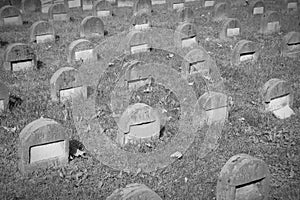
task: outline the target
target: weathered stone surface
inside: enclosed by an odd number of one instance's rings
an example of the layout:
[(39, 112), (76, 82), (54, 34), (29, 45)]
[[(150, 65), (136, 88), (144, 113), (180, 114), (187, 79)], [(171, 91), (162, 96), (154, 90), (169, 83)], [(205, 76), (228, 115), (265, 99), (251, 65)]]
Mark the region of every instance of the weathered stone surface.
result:
[(272, 34), (280, 31), (281, 26), (281, 22), (280, 15), (278, 12), (274, 11), (267, 11), (262, 15), (260, 28), (258, 32), (262, 34), (269, 35), (267, 34)]
[(70, 43), (70, 44), (67, 50), (67, 55), (68, 55), (67, 59), (68, 63), (73, 64), (77, 61), (88, 62), (96, 61), (97, 60), (97, 56), (95, 52), (94, 51), (94, 46), (89, 40), (83, 39), (79, 39)]
[(70, 19), (69, 13), (69, 9), (66, 5), (65, 3), (58, 3), (50, 6), (48, 12), (49, 21), (69, 21)]
[(133, 15), (132, 22), (133, 28), (131, 29), (138, 30), (143, 30), (148, 29), (152, 26), (151, 17), (152, 19), (151, 14), (148, 14), (150, 13), (144, 10), (142, 10), (138, 12)]
[(55, 31), (53, 26), (54, 25), (46, 21), (38, 21), (34, 23), (33, 23), (31, 27), (30, 28), (30, 42), (43, 43), (47, 42), (51, 42), (55, 40)]
[(20, 133), (19, 138), (18, 154), (19, 156), (19, 169), (23, 175), (31, 172), (39, 168), (45, 168), (51, 166), (60, 166), (64, 165), (68, 163), (69, 151), (69, 141), (68, 136), (66, 131), (60, 124), (55, 121), (51, 119), (44, 118), (40, 118), (26, 125)]
[(213, 14), (213, 18), (212, 20), (217, 22), (220, 21), (224, 20), (224, 19), (228, 18), (229, 15), (230, 17), (230, 5), (228, 3), (224, 2), (218, 2), (220, 3), (216, 3), (214, 7)]
[(15, 7), (8, 5), (4, 6), (0, 9), (0, 26), (11, 25), (22, 25), (23, 23), (23, 19), (20, 10)]
[(109, 2), (105, 0), (98, 0), (94, 5), (92, 11), (93, 9), (93, 16), (102, 17), (107, 17), (112, 16), (113, 12), (113, 7), (110, 2)]
[(259, 159), (253, 157), (246, 154), (239, 154), (230, 158), (223, 167), (220, 173), (217, 184), (217, 200), (267, 200), (269, 195), (270, 179), (270, 175), (268, 167), (265, 162)]
[(136, 0), (133, 7), (133, 14), (135, 14), (143, 10), (144, 11), (148, 13), (151, 13), (152, 11), (152, 4), (151, 0)]
[(174, 43), (176, 47), (180, 48), (194, 49), (192, 48), (198, 47), (198, 43), (197, 30), (195, 25), (190, 23), (181, 23), (176, 29), (174, 35)]
[(187, 22), (188, 23), (194, 23), (195, 19), (194, 21), (194, 13), (192, 9), (193, 8), (187, 7), (183, 7), (185, 8), (181, 8), (177, 10), (178, 20), (178, 22), (183, 23)]
[(253, 16), (261, 16), (264, 12), (265, 14), (265, 5), (263, 1), (261, 0), (253, 0), (255, 1), (251, 1), (249, 7), (249, 14)]
[(233, 48), (231, 60), (231, 65), (235, 66), (239, 66), (242, 63), (247, 61), (248, 62), (253, 62), (257, 61), (260, 55), (260, 48), (258, 44), (252, 41), (246, 40), (241, 40), (237, 43), (236, 44), (234, 48)]
[(233, 38), (237, 36), (240, 36), (242, 32), (242, 28), (239, 20), (235, 18), (228, 18), (228, 19), (224, 21), (222, 28), (219, 34), (220, 39), (225, 40), (229, 40), (227, 39)]
[(294, 31), (287, 33), (283, 38), (281, 44), (281, 52), (282, 56), (290, 57), (293, 58), (297, 58), (300, 54), (300, 32), (295, 32)]
[(41, 0), (22, 0), (22, 9), (23, 13), (39, 12), (41, 12), (42, 6)]
[(8, 105), (9, 99), (9, 89), (4, 83), (0, 82), (0, 113), (5, 110), (6, 110)]
[(124, 45), (125, 46), (120, 48), (125, 50), (123, 51), (127, 54), (133, 54), (142, 52), (146, 52), (150, 51), (151, 46), (150, 45), (150, 41), (148, 35), (143, 31), (135, 30), (131, 30), (126, 36)]
[(100, 37), (104, 36), (104, 24), (100, 17), (92, 16), (86, 16), (82, 21), (80, 25), (80, 37), (92, 38), (93, 37)]

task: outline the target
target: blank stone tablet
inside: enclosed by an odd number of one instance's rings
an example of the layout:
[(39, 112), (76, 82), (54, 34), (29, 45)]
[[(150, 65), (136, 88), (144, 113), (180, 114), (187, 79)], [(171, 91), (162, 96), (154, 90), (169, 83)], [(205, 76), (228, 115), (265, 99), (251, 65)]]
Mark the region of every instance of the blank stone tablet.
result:
[(33, 23), (30, 29), (30, 42), (35, 42), (39, 44), (40, 43), (51, 42), (55, 40), (55, 33), (54, 28), (52, 24), (46, 21), (38, 21), (34, 23)]

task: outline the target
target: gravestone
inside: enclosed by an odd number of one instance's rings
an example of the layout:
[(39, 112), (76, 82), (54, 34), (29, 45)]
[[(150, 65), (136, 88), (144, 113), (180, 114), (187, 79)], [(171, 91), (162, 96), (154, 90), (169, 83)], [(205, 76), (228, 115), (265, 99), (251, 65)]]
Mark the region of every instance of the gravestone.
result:
[(281, 44), (281, 52), (282, 56), (290, 57), (293, 58), (297, 58), (300, 54), (300, 32), (295, 32), (294, 31), (287, 33), (283, 38)]
[(70, 21), (69, 10), (65, 3), (58, 3), (50, 6), (48, 12), (49, 21)]
[(176, 29), (174, 35), (174, 42), (176, 47), (179, 48), (189, 48), (193, 47), (198, 46), (197, 30), (195, 25), (191, 23), (181, 23)]
[(41, 12), (42, 6), (41, 0), (22, 0), (22, 12), (25, 13), (40, 12)]
[(22, 25), (23, 23), (22, 15), (21, 14), (20, 10), (15, 7), (9, 5), (2, 7), (0, 10), (0, 26), (11, 25)]
[(241, 40), (237, 43), (236, 44), (234, 48), (233, 48), (231, 60), (231, 65), (235, 66), (239, 66), (241, 63), (248, 62), (254, 62), (258, 60), (260, 53), (259, 47), (258, 44), (252, 41), (246, 40)]
[(297, 13), (299, 8), (298, 9), (299, 3), (299, 1), (297, 0), (284, 0), (285, 8), (286, 9), (288, 13), (293, 13), (291, 14), (296, 13)]
[(38, 21), (34, 23), (33, 23), (31, 27), (30, 28), (30, 42), (35, 42), (39, 44), (42, 43), (51, 42), (55, 41), (55, 31), (53, 26), (54, 25), (46, 21)]
[(126, 7), (133, 7), (134, 3), (133, 1), (129, 0), (117, 0), (117, 7), (121, 8)]
[(123, 113), (121, 117), (118, 122), (118, 126), (119, 130), (118, 132), (117, 139), (118, 143), (122, 146), (126, 145), (128, 143), (140, 143), (149, 140), (158, 138), (160, 133), (160, 120), (158, 112), (151, 107), (143, 103), (135, 103), (137, 104), (130, 105)]
[(133, 54), (145, 52), (149, 52), (151, 48), (149, 39), (145, 32), (137, 30), (131, 30), (127, 35), (125, 41), (125, 46), (124, 50), (126, 54)]
[(185, 3), (184, 5), (185, 1), (183, 0), (169, 0), (167, 1), (169, 9), (170, 10), (176, 10), (181, 9), (185, 7)]
[(7, 107), (9, 102), (9, 89), (4, 83), (0, 82), (0, 113), (5, 110), (6, 110)]
[(145, 77), (140, 74), (138, 69), (137, 67), (139, 66), (135, 65), (129, 66), (125, 73), (125, 85), (127, 86), (126, 89), (129, 93), (138, 89), (138, 88), (148, 84), (150, 84), (151, 81), (150, 81), (149, 77)]
[(68, 164), (69, 150), (69, 141), (66, 129), (54, 120), (46, 118), (40, 118), (30, 123), (23, 128), (19, 135), (18, 156), (19, 154), (19, 169), (23, 175), (34, 171), (39, 168), (46, 168), (50, 166), (62, 166)]
[(112, 16), (113, 12), (112, 14), (113, 8), (112, 6), (108, 1), (104, 0), (100, 0), (96, 2), (95, 3), (93, 7), (93, 16), (101, 17), (105, 17)]
[(181, 23), (186, 23), (184, 22), (190, 23), (194, 23), (195, 19), (194, 21), (194, 13), (191, 7), (183, 7), (185, 8), (181, 8), (177, 10), (178, 18), (178, 22)]
[(88, 10), (92, 10), (93, 9), (94, 1), (96, 0), (82, 0), (82, 10), (84, 11)]
[(52, 101), (57, 102), (65, 103), (67, 101), (71, 101), (75, 98), (79, 98), (86, 99), (87, 97), (87, 87), (82, 85), (79, 80), (78, 73), (78, 72), (75, 68), (69, 67), (63, 67), (56, 71), (52, 76), (50, 80), (50, 84), (51, 96)]
[(4, 7), (5, 6), (10, 5), (10, 0), (3, 0), (1, 1), (0, 2), (0, 8)]
[(133, 7), (133, 14), (135, 14), (142, 10), (150, 13), (152, 12), (152, 4), (151, 0), (136, 0)]
[(4, 53), (4, 63), (3, 65), (5, 70), (12, 71), (16, 71), (29, 70), (36, 69), (37, 63), (36, 56), (33, 49), (28, 45), (23, 43), (13, 43), (9, 45), (8, 45)]
[(83, 39), (79, 39), (70, 43), (70, 44), (67, 51), (68, 52), (68, 56), (67, 61), (69, 64), (73, 64), (77, 62), (77, 61), (88, 62), (96, 61), (97, 60), (97, 56), (95, 52), (94, 51), (94, 46), (89, 40)]
[(82, 21), (80, 25), (80, 37), (92, 38), (93, 37), (99, 37), (104, 36), (104, 24), (100, 17), (92, 16), (86, 16)]
[(128, 185), (127, 184), (125, 188), (117, 189), (108, 197), (107, 196), (106, 200), (162, 200), (156, 193), (146, 186), (142, 184), (134, 183)]
[(135, 30), (145, 30), (150, 28), (152, 23), (151, 22), (151, 18), (152, 18), (148, 11), (142, 10), (138, 12), (133, 15), (132, 23), (134, 31)]
[(281, 26), (280, 23), (280, 14), (278, 12), (272, 11), (268, 11), (264, 13), (261, 18), (261, 23), (259, 33), (264, 34), (266, 35), (275, 33), (280, 31)]
[(265, 5), (263, 1), (261, 0), (254, 0), (256, 1), (251, 1), (249, 6), (250, 10), (250, 15), (255, 16), (261, 16), (265, 11)]
[(235, 38), (236, 36), (240, 36), (241, 34), (241, 24), (239, 20), (235, 18), (229, 18), (223, 22), (222, 30), (220, 32), (219, 36), (221, 40), (227, 40), (231, 38)]
[(267, 112), (272, 112), (276, 117), (280, 119), (284, 119), (289, 117), (294, 114), (295, 114), (293, 110), (292, 110), (290, 106), (292, 105), (293, 101), (293, 95), (291, 87), (290, 87), (286, 81), (280, 79), (274, 78), (266, 82), (263, 87), (261, 91), (261, 94), (263, 101), (264, 110)]
[(212, 0), (204, 0), (203, 5), (204, 8), (211, 8), (215, 6), (216, 1)]
[(270, 175), (269, 170), (267, 164), (263, 161), (257, 158), (250, 156), (246, 154), (239, 154), (230, 158), (223, 167), (220, 173), (217, 184), (216, 193), (217, 200), (267, 200), (269, 195), (270, 185)]
[(227, 18), (230, 14), (230, 9), (231, 9), (229, 4), (225, 2), (218, 2), (220, 3), (216, 3), (214, 7), (213, 14), (213, 22), (214, 20), (216, 22), (221, 21)]
[(82, 7), (82, 0), (66, 0), (67, 2), (68, 8), (71, 9), (77, 8), (81, 9)]

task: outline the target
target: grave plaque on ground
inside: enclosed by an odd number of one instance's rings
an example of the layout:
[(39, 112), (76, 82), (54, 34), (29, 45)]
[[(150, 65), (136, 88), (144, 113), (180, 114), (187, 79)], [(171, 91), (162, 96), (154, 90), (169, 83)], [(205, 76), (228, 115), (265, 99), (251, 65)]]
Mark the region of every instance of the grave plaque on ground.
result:
[(11, 25), (22, 25), (23, 23), (22, 15), (21, 14), (20, 10), (15, 7), (9, 5), (2, 7), (0, 10), (0, 26)]
[(99, 37), (104, 36), (104, 24), (100, 17), (92, 16), (86, 16), (82, 21), (80, 25), (80, 37), (92, 38), (93, 37)]
[(186, 22), (190, 23), (194, 23), (194, 13), (192, 9), (193, 8), (187, 7), (183, 7), (185, 8), (181, 8), (177, 10), (178, 16), (178, 22), (182, 23)]
[(267, 164), (263, 161), (257, 158), (250, 156), (246, 154), (239, 154), (230, 158), (223, 167), (220, 173), (217, 184), (217, 188), (216, 192), (217, 200), (267, 200), (269, 195), (270, 181), (270, 175), (269, 170)]
[(174, 42), (176, 47), (179, 48), (192, 48), (196, 46), (198, 46), (197, 30), (195, 25), (191, 23), (181, 23), (176, 29), (174, 35)]
[(230, 13), (230, 5), (224, 2), (219, 2), (221, 3), (216, 3), (214, 7), (213, 14), (213, 21), (221, 21), (227, 18), (230, 14), (229, 11)]
[(293, 58), (297, 58), (300, 54), (300, 32), (295, 32), (293, 31), (288, 33), (283, 37), (281, 45), (281, 54), (284, 56)]
[(46, 21), (38, 21), (34, 23), (33, 23), (31, 27), (30, 28), (30, 42), (42, 43), (51, 42), (55, 40), (55, 32), (54, 28), (52, 24)]
[(6, 109), (8, 105), (9, 99), (9, 90), (8, 88), (4, 83), (0, 82), (0, 113)]
[(29, 45), (21, 43), (15, 43), (8, 45), (4, 53), (4, 63), (3, 65), (5, 70), (12, 71), (18, 71), (35, 69), (37, 61), (36, 58), (34, 51)]
[(79, 39), (77, 40), (76, 40), (71, 43), (70, 44), (68, 48), (68, 56), (67, 60), (69, 64), (74, 64), (76, 61), (89, 62), (97, 60), (97, 56), (94, 51), (94, 46), (89, 40), (83, 39)]
[(51, 99), (55, 102), (61, 102), (63, 103), (67, 101), (72, 101), (72, 99), (77, 98), (87, 99), (87, 87), (82, 85), (79, 80), (78, 74), (77, 70), (71, 67), (63, 67), (56, 71), (52, 76), (50, 80)]
[(235, 46), (232, 53), (231, 61), (231, 65), (236, 66), (240, 66), (238, 65), (244, 62), (249, 62), (247, 61), (253, 62), (257, 61), (258, 58), (260, 53), (258, 44), (252, 41), (246, 40), (240, 40)]
[(40, 118), (30, 123), (24, 127), (19, 136), (19, 145), (18, 150), (19, 160), (19, 169), (23, 175), (34, 171), (39, 168), (46, 168), (50, 166), (62, 166), (68, 164), (69, 150), (69, 141), (67, 133), (64, 127), (55, 121), (51, 119), (44, 118)]
[(137, 30), (133, 30), (129, 32), (126, 37), (126, 43), (124, 48), (125, 48), (124, 50), (126, 54), (134, 54), (144, 52), (149, 52), (151, 47), (150, 44), (149, 38), (148, 37), (145, 33), (145, 32)]
[(82, 0), (66, 0), (67, 2), (68, 7), (69, 9), (78, 8), (82, 8)]
[(261, 91), (261, 95), (263, 99), (263, 105), (266, 112), (272, 112), (276, 117), (280, 119), (284, 119), (289, 117), (294, 114), (295, 114), (291, 107), (293, 100), (293, 95), (291, 87), (290, 87), (286, 81), (275, 78), (271, 79), (265, 83)]
[(272, 34), (280, 31), (281, 26), (280, 23), (280, 14), (278, 12), (272, 11), (268, 11), (264, 13), (261, 18), (261, 23), (259, 33), (264, 34)]
[(82, 0), (82, 7), (83, 11), (90, 10), (92, 10), (94, 4), (94, 0)]
[(41, 0), (22, 0), (22, 9), (23, 13), (41, 12), (42, 6)]
[(108, 1), (104, 0), (100, 0), (96, 2), (95, 3), (93, 7), (93, 16), (101, 17), (105, 17), (112, 16), (113, 7), (112, 6)]
[(254, 0), (256, 1), (251, 1), (250, 4), (249, 9), (250, 7), (250, 15), (258, 16), (262, 15), (265, 11), (265, 5), (263, 1), (261, 0)]
[(175, 10), (180, 9), (185, 7), (184, 3), (186, 2), (183, 0), (168, 0), (167, 3), (168, 1), (168, 6), (170, 10)]
[(221, 30), (219, 35), (220, 39), (225, 40), (229, 40), (227, 39), (233, 38), (237, 36), (241, 35), (241, 25), (238, 19), (234, 18), (228, 18), (228, 19), (224, 21), (223, 25), (222, 30)]
[(69, 21), (70, 18), (69, 13), (68, 7), (64, 4), (66, 3), (58, 3), (50, 6), (48, 12), (48, 16), (50, 21)]
[(133, 29), (138, 30), (142, 30), (149, 29), (151, 26), (151, 16), (148, 11), (142, 10), (133, 15), (132, 24), (133, 25)]
[(135, 14), (142, 10), (150, 13), (152, 12), (152, 4), (151, 0), (136, 0), (133, 8), (133, 14)]

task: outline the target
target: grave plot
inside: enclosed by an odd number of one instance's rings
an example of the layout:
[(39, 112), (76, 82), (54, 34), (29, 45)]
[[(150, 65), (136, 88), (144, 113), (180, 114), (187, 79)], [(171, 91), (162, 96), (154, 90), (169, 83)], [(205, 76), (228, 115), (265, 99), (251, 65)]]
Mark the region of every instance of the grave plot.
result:
[(261, 18), (261, 23), (260, 28), (258, 32), (265, 35), (271, 34), (279, 32), (281, 27), (280, 18), (280, 13), (273, 11), (268, 11), (264, 13)]
[(228, 3), (222, 2), (218, 2), (220, 3), (216, 3), (214, 7), (213, 14), (213, 18), (212, 20), (216, 22), (221, 21), (229, 17), (227, 16), (230, 16), (230, 5)]
[(113, 15), (113, 7), (108, 1), (104, 0), (100, 0), (96, 2), (95, 3), (93, 7), (93, 16), (102, 17), (108, 17)]
[(77, 8), (82, 9), (82, 0), (66, 0), (67, 2), (68, 8), (71, 9), (76, 9)]
[(272, 79), (271, 79), (265, 83), (261, 90), (261, 94), (263, 101), (264, 110), (267, 112), (272, 112), (276, 117), (280, 119), (284, 119), (289, 117), (294, 114), (295, 114), (293, 110), (291, 108), (293, 101), (293, 95), (292, 90), (290, 86), (286, 81), (280, 79), (274, 78)]
[(67, 62), (70, 64), (74, 64), (78, 61), (85, 62), (90, 62), (95, 61), (97, 60), (97, 56), (94, 51), (94, 46), (89, 40), (83, 39), (79, 39), (70, 43), (70, 44), (67, 51), (68, 53)]
[(13, 25), (22, 25), (23, 23), (23, 19), (20, 10), (15, 7), (8, 5), (3, 7), (0, 10), (0, 26)]
[(33, 23), (31, 27), (30, 28), (30, 42), (35, 42), (38, 44), (42, 43), (51, 42), (55, 41), (55, 31), (53, 26), (54, 25), (46, 21), (38, 21), (34, 23)]
[(292, 32), (287, 33), (283, 38), (281, 44), (281, 55), (284, 56), (293, 58), (297, 58), (300, 54), (300, 33), (292, 31)]
[(241, 24), (238, 19), (234, 18), (228, 18), (228, 19), (224, 21), (222, 28), (219, 34), (219, 38), (222, 40), (227, 40), (232, 39), (236, 37), (242, 35)]
[(177, 48), (182, 48), (182, 49), (186, 48), (188, 49), (193, 48), (198, 46), (198, 43), (197, 30), (195, 25), (191, 23), (181, 23), (176, 29), (174, 35), (174, 43)]
[(41, 12), (42, 6), (41, 0), (22, 0), (22, 12), (25, 13), (40, 12)]
[(52, 76), (50, 80), (50, 84), (51, 96), (52, 101), (57, 102), (65, 103), (67, 101), (72, 101), (77, 98), (87, 99), (87, 87), (82, 85), (80, 80), (79, 82), (78, 72), (77, 70), (71, 67), (63, 67), (56, 71)]
[(135, 2), (133, 8), (133, 14), (135, 14), (142, 10), (147, 12), (150, 13), (152, 12), (152, 4), (151, 0), (138, 0), (136, 1)]
[(240, 40), (235, 46), (232, 52), (231, 63), (232, 66), (238, 66), (242, 63), (249, 62), (256, 62), (258, 59), (260, 55), (260, 48), (258, 44), (252, 41), (246, 40)]
[(93, 7), (95, 0), (82, 0), (82, 9), (83, 11), (92, 10), (93, 8)]
[(104, 24), (100, 17), (92, 16), (86, 16), (82, 21), (80, 25), (80, 37), (92, 38), (93, 37), (100, 37), (104, 36)]
[(151, 19), (151, 14), (148, 13), (150, 12), (143, 10), (140, 11), (133, 15), (132, 21), (132, 25), (133, 25), (132, 29), (137, 30), (144, 30), (148, 29), (152, 26)]
[(8, 45), (4, 53), (4, 63), (3, 65), (5, 70), (12, 71), (14, 72), (17, 71), (29, 70), (36, 69), (37, 63), (36, 56), (33, 49), (28, 45), (27, 44), (19, 43), (14, 43), (9, 45)]
[(22, 174), (26, 174), (34, 171), (39, 168), (46, 168), (50, 166), (62, 166), (68, 164), (69, 150), (69, 141), (67, 133), (64, 127), (55, 121), (51, 119), (45, 118), (40, 118), (30, 123), (23, 128), (19, 135), (19, 145), (18, 149), (19, 161), (19, 169)]
[(193, 8), (187, 7), (183, 7), (185, 8), (181, 8), (177, 10), (178, 22), (181, 23), (194, 23), (194, 13), (192, 9)]
[(183, 0), (168, 0), (167, 2), (169, 10), (176, 10), (184, 8), (186, 6), (184, 5), (185, 1)]
[(144, 31), (134, 30), (132, 31), (131, 31), (126, 35), (124, 47), (122, 47), (120, 48), (124, 49), (124, 53), (129, 55), (131, 54), (135, 54), (143, 52), (149, 52), (151, 49), (149, 37), (147, 35)]
[(48, 14), (49, 21), (69, 21), (70, 19), (69, 10), (65, 3), (56, 3), (58, 4), (54, 4), (49, 7)]
[(126, 184), (125, 188), (116, 189), (110, 196), (105, 199), (108, 200), (115, 200), (119, 199), (126, 200), (132, 199), (130, 200), (162, 200), (156, 193), (146, 186), (142, 184), (134, 183), (131, 184), (127, 185)]
[(267, 200), (269, 196), (270, 184), (270, 175), (269, 170), (267, 164), (263, 161), (257, 158), (250, 156), (246, 154), (239, 154), (230, 158), (223, 167), (220, 173), (217, 184), (216, 192), (217, 200)]
[(265, 3), (261, 0), (254, 0), (256, 1), (251, 1), (249, 7), (249, 12), (250, 16), (257, 16), (261, 17), (261, 15), (265, 13)]
[(0, 113), (7, 109), (7, 108), (9, 101), (9, 89), (4, 83), (0, 82)]
[(0, 1), (0, 8), (4, 7), (5, 6), (10, 5), (10, 0), (2, 0), (4, 1)]

